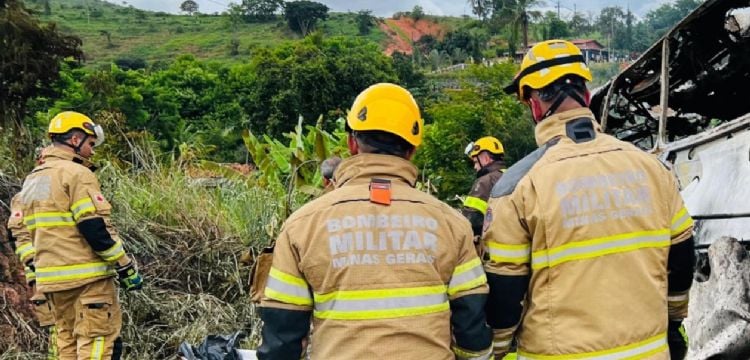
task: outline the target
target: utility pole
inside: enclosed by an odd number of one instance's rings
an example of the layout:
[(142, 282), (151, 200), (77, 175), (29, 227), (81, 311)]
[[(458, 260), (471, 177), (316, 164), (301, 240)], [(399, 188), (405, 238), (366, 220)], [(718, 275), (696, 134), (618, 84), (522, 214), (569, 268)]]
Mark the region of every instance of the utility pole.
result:
[(557, 17), (559, 21), (560, 18), (560, 0), (557, 0)]
[(609, 47), (610, 47), (609, 52), (608, 61), (611, 62), (612, 62), (612, 57), (613, 51), (612, 46), (614, 35), (614, 23), (615, 19), (613, 15), (611, 22), (610, 40), (608, 41), (610, 42)]

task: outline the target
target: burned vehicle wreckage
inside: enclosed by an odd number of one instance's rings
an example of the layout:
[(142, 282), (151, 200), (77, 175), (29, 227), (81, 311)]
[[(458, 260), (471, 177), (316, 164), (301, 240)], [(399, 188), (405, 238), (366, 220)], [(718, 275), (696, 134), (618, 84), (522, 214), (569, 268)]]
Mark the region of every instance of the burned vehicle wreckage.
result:
[(689, 359), (750, 359), (750, 259), (747, 250), (750, 245), (750, 3), (746, 0), (708, 0), (670, 30), (638, 59), (603, 86), (593, 91), (591, 107), (604, 131), (656, 155), (671, 169), (677, 178), (687, 207), (695, 221), (694, 235), (699, 253), (698, 271), (690, 296), (690, 314), (685, 323), (690, 340)]

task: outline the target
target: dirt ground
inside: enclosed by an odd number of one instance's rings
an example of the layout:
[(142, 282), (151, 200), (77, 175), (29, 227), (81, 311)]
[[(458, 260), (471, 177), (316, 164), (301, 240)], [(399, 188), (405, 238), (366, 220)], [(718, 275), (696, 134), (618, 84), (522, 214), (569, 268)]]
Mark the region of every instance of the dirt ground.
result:
[[(412, 54), (413, 50), (412, 43), (418, 41), (423, 35), (431, 35), (441, 41), (447, 32), (443, 26), (428, 19), (421, 19), (417, 21), (411, 18), (405, 17), (399, 19), (386, 19), (385, 22), (379, 24), (380, 29), (386, 33), (390, 38), (386, 48), (385, 53), (389, 56), (397, 51), (408, 54)], [(400, 32), (395, 30), (393, 28), (398, 28)]]

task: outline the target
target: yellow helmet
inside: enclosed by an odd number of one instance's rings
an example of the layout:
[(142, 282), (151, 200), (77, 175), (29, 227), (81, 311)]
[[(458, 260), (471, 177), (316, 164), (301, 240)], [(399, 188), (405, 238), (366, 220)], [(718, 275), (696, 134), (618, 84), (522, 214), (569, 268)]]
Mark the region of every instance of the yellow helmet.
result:
[(527, 52), (522, 61), (519, 73), (515, 77), (512, 83), (504, 89), (507, 94), (516, 93), (521, 101), (526, 101), (528, 94), (524, 94), (526, 86), (532, 89), (540, 89), (567, 75), (577, 75), (588, 81), (592, 81), (592, 75), (579, 48), (569, 41), (561, 40), (549, 40), (536, 44)]
[(418, 105), (410, 93), (405, 89), (397, 85), (389, 83), (378, 83), (367, 88), (357, 96), (347, 116), (347, 126), (354, 131), (373, 131), (377, 130), (387, 132), (399, 136), (416, 148), (421, 144), (423, 133), (423, 122)]
[(471, 158), (476, 156), (483, 151), (487, 151), (493, 154), (499, 155), (504, 153), (504, 149), (503, 144), (496, 138), (491, 136), (487, 136), (479, 139), (474, 142), (470, 143), (465, 150), (465, 154)]
[(101, 126), (96, 124), (86, 115), (76, 112), (69, 111), (57, 114), (50, 122), (47, 134), (50, 137), (59, 134), (64, 134), (74, 129), (77, 129), (82, 131), (88, 135), (96, 137), (96, 146), (100, 145), (104, 140), (104, 132)]

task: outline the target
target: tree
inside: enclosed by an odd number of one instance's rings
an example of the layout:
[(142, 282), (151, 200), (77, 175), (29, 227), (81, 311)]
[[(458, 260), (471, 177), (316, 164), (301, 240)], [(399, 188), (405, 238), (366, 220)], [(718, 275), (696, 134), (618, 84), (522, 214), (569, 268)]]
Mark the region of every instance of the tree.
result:
[[(398, 81), (391, 59), (384, 55), (377, 44), (358, 38), (330, 38), (322, 39), (309, 36), (302, 41), (286, 44), (273, 49), (261, 49), (255, 54), (249, 65), (242, 65), (236, 69), (238, 74), (254, 74), (245, 84), (241, 85), (235, 93), (249, 119), (249, 125), (253, 132), (269, 134), (277, 136), (292, 129), (301, 114), (306, 121), (313, 121), (323, 114), (332, 114), (328, 119), (344, 115), (356, 95), (373, 83)], [(330, 129), (332, 124), (327, 123), (325, 128)]]
[(291, 30), (305, 36), (314, 29), (318, 20), (323, 20), (327, 19), (329, 8), (323, 4), (311, 1), (302, 0), (300, 1), (288, 2), (285, 6), (285, 17)]
[(114, 48), (115, 46), (112, 42), (111, 37), (111, 33), (107, 30), (100, 30), (100, 35), (104, 36), (106, 38), (107, 42), (107, 48)]
[(502, 7), (502, 11), (499, 15), (499, 19), (504, 19), (508, 23), (510, 30), (509, 49), (511, 54), (515, 53), (515, 47), (518, 40), (518, 32), (521, 31), (523, 38), (523, 49), (525, 52), (529, 45), (528, 36), (529, 22), (542, 16), (539, 11), (531, 10), (534, 6), (542, 5), (544, 3), (540, 0), (506, 0)]
[(644, 21), (654, 32), (654, 40), (662, 35), (701, 4), (703, 2), (699, 0), (678, 0), (673, 4), (667, 3), (647, 13)]
[(456, 49), (460, 49), (466, 54), (477, 60), (482, 58), (482, 51), (486, 48), (486, 44), (490, 37), (484, 29), (476, 28), (466, 28), (464, 27), (448, 33), (438, 47), (442, 51), (449, 54), (454, 54)]
[(239, 55), (239, 51), (240, 43), (239, 39), (235, 37), (233, 37), (230, 41), (230, 55), (233, 56)]
[(427, 121), (423, 143), (415, 157), (414, 162), (420, 170), (439, 190), (437, 196), (445, 200), (453, 200), (455, 195), (466, 194), (474, 178), (474, 172), (462, 151), (468, 142), (483, 136), (491, 135), (499, 138), (505, 146), (505, 159), (509, 165), (521, 159), (536, 148), (530, 117), (523, 105), (511, 96), (504, 93), (502, 89), (512, 78), (517, 70), (516, 66), (510, 63), (503, 63), (491, 67), (472, 65), (465, 71), (458, 73), (459, 89), (452, 89), (441, 94), (446, 100), (426, 103), (423, 113)]
[(60, 34), (54, 24), (40, 24), (18, 0), (0, 0), (0, 33), (2, 37), (0, 44), (0, 126), (15, 131), (15, 141), (19, 142), (23, 141), (21, 135), (24, 129), (23, 120), (26, 115), (27, 102), (34, 97), (53, 94), (52, 84), (59, 78), (60, 63), (66, 58), (70, 57), (79, 61), (84, 57), (81, 49), (82, 41), (77, 37)]
[(609, 7), (606, 7), (602, 9), (596, 23), (596, 27), (599, 32), (608, 38), (606, 46), (611, 49), (613, 46), (617, 46), (616, 41), (616, 32), (621, 30), (624, 26), (625, 13), (621, 7), (617, 6), (613, 6)]
[(284, 0), (242, 0), (241, 6), (244, 12), (247, 21), (263, 21), (273, 19), (275, 15), (280, 9), (284, 8)]
[(181, 3), (180, 8), (181, 11), (187, 13), (192, 16), (194, 13), (198, 12), (199, 6), (194, 0), (186, 0)]
[(568, 24), (560, 19), (557, 14), (551, 11), (547, 11), (544, 15), (541, 25), (542, 34), (541, 38), (545, 40), (554, 39), (566, 38), (570, 36), (570, 32), (568, 28)]
[(574, 13), (571, 19), (568, 23), (568, 26), (573, 36), (578, 37), (590, 31), (590, 24), (587, 18), (580, 13)]
[(357, 14), (355, 19), (358, 27), (359, 35), (366, 35), (370, 33), (370, 30), (373, 25), (375, 19), (372, 15), (372, 10), (360, 10)]
[(425, 75), (420, 71), (415, 68), (414, 63), (411, 56), (397, 51), (393, 53), (391, 57), (393, 62), (393, 66), (399, 80), (399, 83), (403, 86), (410, 89), (422, 87), (425, 81)]
[(486, 21), (491, 13), (493, 0), (468, 0), (468, 4), (472, 7), (472, 12), (482, 21)]
[(413, 18), (415, 22), (420, 20), (420, 19), (424, 18), (425, 14), (424, 9), (419, 5), (415, 5), (412, 10), (410, 14), (412, 18)]

